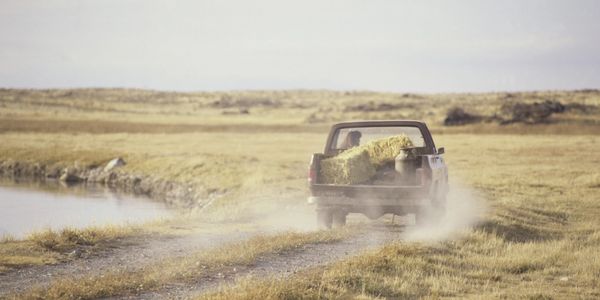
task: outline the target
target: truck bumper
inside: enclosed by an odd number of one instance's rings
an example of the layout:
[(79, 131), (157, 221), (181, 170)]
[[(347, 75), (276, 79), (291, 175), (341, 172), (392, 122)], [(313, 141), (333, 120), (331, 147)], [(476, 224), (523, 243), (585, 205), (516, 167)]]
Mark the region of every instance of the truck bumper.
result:
[(409, 207), (427, 206), (431, 204), (431, 200), (428, 198), (404, 198), (396, 199), (392, 198), (376, 199), (357, 198), (341, 197), (322, 197), (312, 196), (307, 199), (308, 204), (322, 206), (332, 206), (377, 207), (386, 206)]

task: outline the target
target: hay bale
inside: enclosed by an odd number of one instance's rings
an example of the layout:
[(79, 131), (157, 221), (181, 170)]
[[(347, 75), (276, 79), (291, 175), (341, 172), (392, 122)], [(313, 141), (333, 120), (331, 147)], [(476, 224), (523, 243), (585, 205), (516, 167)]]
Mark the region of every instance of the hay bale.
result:
[(399, 135), (372, 141), (356, 148), (364, 147), (368, 153), (370, 158), (371, 163), (377, 168), (381, 167), (390, 162), (394, 161), (396, 156), (400, 153), (402, 149), (413, 147), (412, 141), (405, 135)]
[(371, 164), (368, 152), (363, 149), (359, 151), (346, 151), (334, 157), (327, 159), (321, 161), (321, 182), (328, 184), (344, 184), (348, 185), (365, 183), (371, 179), (376, 174), (376, 170), (375, 166)]
[(320, 174), (321, 182), (327, 184), (342, 184), (349, 185), (365, 183), (375, 176), (377, 169), (393, 161), (402, 149), (408, 148), (413, 146), (412, 141), (405, 135), (399, 135), (373, 141), (363, 145), (349, 149), (334, 157), (326, 159), (321, 161), (321, 169)]

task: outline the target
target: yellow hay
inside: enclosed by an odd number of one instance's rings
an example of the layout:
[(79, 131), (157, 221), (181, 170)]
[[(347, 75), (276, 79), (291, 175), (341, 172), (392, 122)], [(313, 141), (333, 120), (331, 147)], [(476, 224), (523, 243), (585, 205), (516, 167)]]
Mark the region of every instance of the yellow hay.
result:
[(346, 151), (334, 157), (321, 161), (321, 169), (320, 176), (322, 183), (333, 184), (358, 184), (366, 182), (375, 175), (376, 171), (375, 167), (370, 162), (368, 152), (364, 150), (358, 151)]
[(395, 157), (399, 154), (401, 149), (412, 147), (414, 143), (405, 135), (400, 135), (387, 138), (376, 140), (360, 146), (349, 149), (334, 157), (326, 159), (321, 161), (321, 168), (320, 175), (321, 183), (330, 184), (340, 184), (349, 185), (366, 183), (375, 175), (378, 168), (390, 162), (394, 161)]
[(396, 156), (399, 154), (402, 149), (410, 148), (414, 146), (412, 142), (406, 135), (399, 135), (373, 141), (366, 144), (362, 146), (356, 147), (359, 148), (364, 147), (368, 153), (370, 158), (371, 163), (377, 168), (382, 166), (389, 162), (394, 161)]

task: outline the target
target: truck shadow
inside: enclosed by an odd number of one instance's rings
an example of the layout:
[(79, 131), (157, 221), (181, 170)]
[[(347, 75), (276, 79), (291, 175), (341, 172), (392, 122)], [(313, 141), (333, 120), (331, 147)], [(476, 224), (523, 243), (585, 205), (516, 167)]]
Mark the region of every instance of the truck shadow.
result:
[(545, 209), (524, 207), (517, 208), (506, 208), (499, 211), (490, 219), (482, 222), (475, 228), (487, 233), (496, 235), (509, 242), (520, 243), (555, 240), (559, 239), (565, 234), (563, 229), (568, 223), (568, 214)]
[(545, 241), (559, 239), (561, 235), (554, 232), (550, 232), (518, 224), (504, 224), (495, 220), (490, 220), (484, 222), (477, 227), (479, 229), (489, 234), (497, 235), (498, 236), (509, 242), (518, 243), (522, 243), (538, 241)]

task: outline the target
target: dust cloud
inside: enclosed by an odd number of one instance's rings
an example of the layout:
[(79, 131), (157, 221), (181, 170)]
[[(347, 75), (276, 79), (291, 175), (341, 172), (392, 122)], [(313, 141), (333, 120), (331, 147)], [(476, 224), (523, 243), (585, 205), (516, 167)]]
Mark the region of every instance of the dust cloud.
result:
[[(476, 225), (484, 216), (487, 211), (487, 207), (483, 196), (475, 190), (465, 185), (452, 182), (447, 198), (447, 204), (446, 215), (439, 220), (426, 224), (415, 225), (414, 215), (395, 216), (395, 221), (390, 222), (391, 216), (387, 215), (376, 220), (371, 220), (360, 214), (353, 213), (348, 216), (348, 225), (357, 226), (369, 233), (361, 237), (365, 239), (372, 239), (372, 244), (377, 245), (385, 244), (391, 240), (404, 241), (429, 241), (433, 242), (452, 239), (458, 237), (460, 233)], [(272, 233), (288, 231), (303, 232), (319, 231), (316, 220), (315, 206), (306, 204), (307, 194), (302, 189), (284, 191), (276, 189), (256, 191), (252, 194), (245, 195), (246, 199), (243, 203), (251, 203), (251, 205), (240, 204), (238, 214), (233, 214), (231, 221), (249, 224), (255, 229), (255, 233)]]
[(256, 220), (258, 225), (262, 230), (269, 231), (291, 231), (306, 232), (318, 230), (316, 219), (315, 207), (303, 203), (300, 205), (289, 205), (272, 207), (271, 213)]
[(429, 241), (433, 242), (447, 240), (457, 237), (462, 232), (474, 226), (481, 221), (484, 215), (487, 211), (487, 207), (485, 203), (484, 197), (471, 188), (464, 185), (454, 183), (450, 185), (450, 189), (447, 198), (446, 215), (440, 220), (436, 220), (430, 223), (417, 226), (409, 226), (404, 234), (405, 239), (409, 241)]

